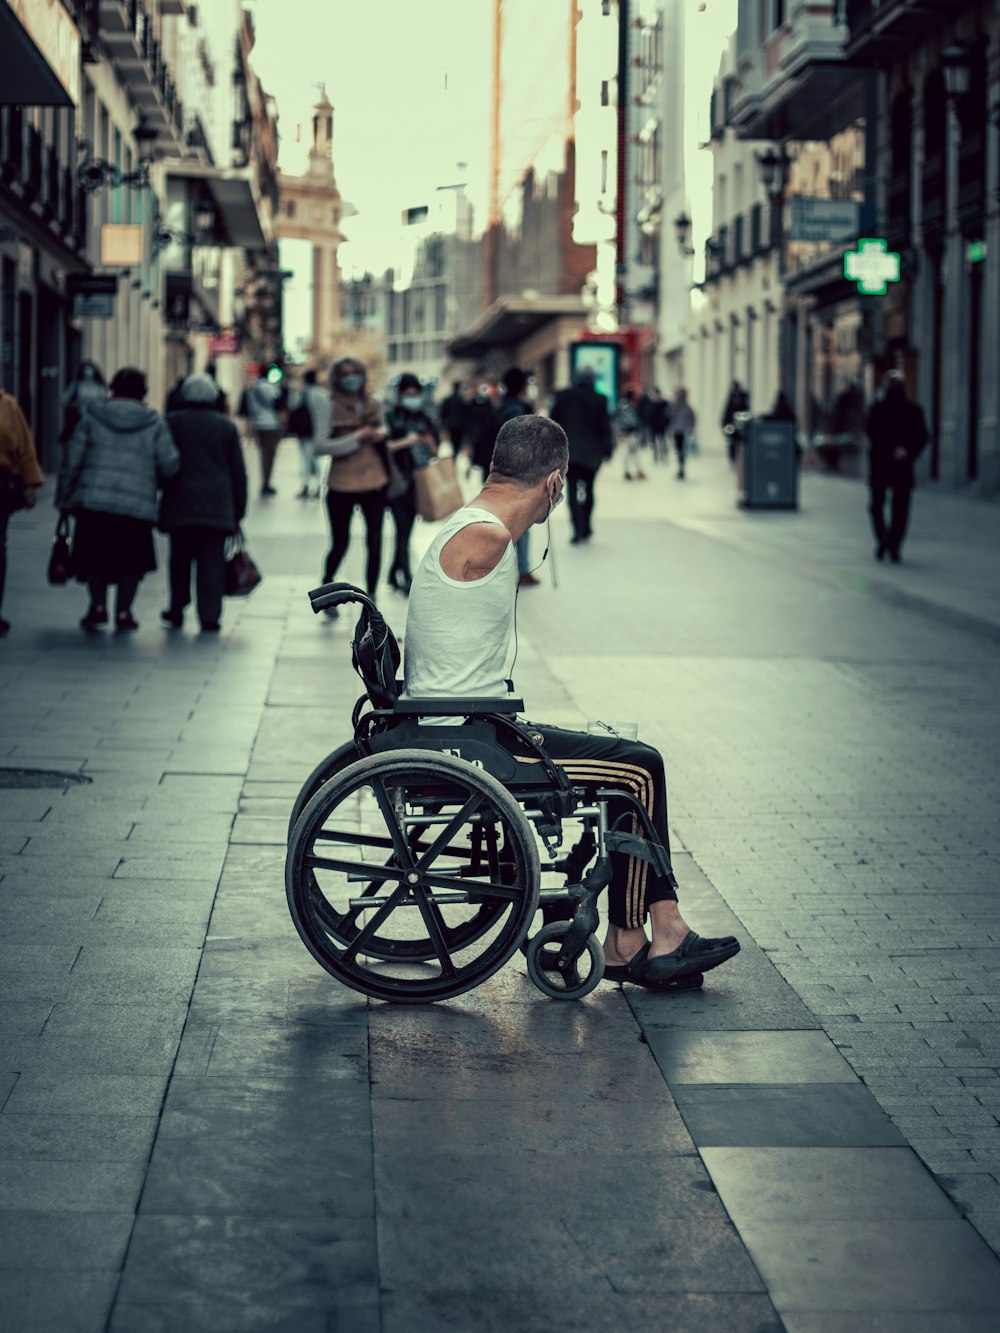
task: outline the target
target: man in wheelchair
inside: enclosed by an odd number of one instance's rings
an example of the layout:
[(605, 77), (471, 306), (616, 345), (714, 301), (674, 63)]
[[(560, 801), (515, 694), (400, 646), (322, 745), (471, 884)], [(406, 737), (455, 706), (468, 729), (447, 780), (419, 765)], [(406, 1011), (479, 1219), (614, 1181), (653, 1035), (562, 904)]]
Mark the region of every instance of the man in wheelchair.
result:
[[(533, 525), (545, 522), (564, 496), (569, 444), (561, 427), (543, 416), (523, 415), (505, 423), (497, 436), (489, 474), (479, 495), (445, 522), (419, 565), (410, 593), (404, 656), (404, 698), (504, 698), (509, 692), (507, 660), (514, 644), (517, 585), (516, 541)], [(704, 939), (691, 930), (681, 915), (677, 899), (677, 884), (670, 866), (665, 772), (660, 753), (648, 745), (612, 734), (599, 736), (528, 722), (531, 737), (575, 785), (597, 784), (638, 800), (658, 841), (637, 856), (620, 848), (612, 851), (608, 927), (604, 943), (604, 979), (631, 982), (651, 990), (688, 989), (702, 985), (703, 974), (733, 957), (741, 948), (735, 937)], [(622, 800), (623, 819), (637, 832), (638, 822), (628, 815), (631, 800)], [(547, 921), (560, 918), (560, 903), (545, 907)], [(523, 764), (540, 762), (528, 752), (514, 753)], [(424, 718), (424, 723), (446, 723), (453, 718)]]

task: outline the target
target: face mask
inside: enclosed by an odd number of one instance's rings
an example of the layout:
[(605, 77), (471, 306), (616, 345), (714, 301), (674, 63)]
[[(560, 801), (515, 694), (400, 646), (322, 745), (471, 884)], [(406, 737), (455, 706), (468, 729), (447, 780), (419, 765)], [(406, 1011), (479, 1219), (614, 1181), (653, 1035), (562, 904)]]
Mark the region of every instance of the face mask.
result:
[(553, 496), (550, 491), (550, 504), (548, 515), (549, 517), (553, 512), (563, 501), (565, 497), (565, 483), (560, 478), (558, 493)]
[(412, 412), (418, 411), (422, 406), (422, 398), (418, 395), (406, 395), (401, 397), (400, 402), (401, 406), (405, 409)]
[(349, 373), (343, 375), (338, 378), (338, 384), (341, 389), (348, 393), (357, 393), (364, 387), (364, 376), (358, 373)]

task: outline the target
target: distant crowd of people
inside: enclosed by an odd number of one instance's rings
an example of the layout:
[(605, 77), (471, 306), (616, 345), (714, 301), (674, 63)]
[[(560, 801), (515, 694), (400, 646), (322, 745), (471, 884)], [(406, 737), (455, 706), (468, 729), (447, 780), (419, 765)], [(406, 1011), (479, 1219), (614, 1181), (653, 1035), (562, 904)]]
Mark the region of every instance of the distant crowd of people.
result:
[[(147, 385), (140, 369), (122, 367), (107, 384), (98, 365), (84, 360), (62, 397), (64, 415), (56, 506), (73, 519), (72, 562), (74, 577), (87, 586), (90, 601), (80, 625), (90, 633), (111, 625), (122, 634), (139, 628), (132, 609), (141, 580), (156, 568), (154, 527), (169, 536), (169, 602), (160, 615), (165, 627), (181, 628), (193, 595), (202, 632), (217, 632), (221, 623), (227, 539), (238, 533), (247, 508), (248, 482), (240, 436), (213, 367), (179, 379), (169, 393), (162, 416), (145, 403)], [(398, 375), (384, 404), (372, 392), (363, 363), (351, 355), (334, 362), (325, 384), (314, 368), (290, 391), (281, 374), (263, 370), (240, 396), (235, 413), (258, 448), (261, 498), (275, 496), (272, 475), (279, 442), (291, 433), (299, 443), (301, 500), (324, 497), (331, 540), (322, 571), (325, 582), (335, 578), (349, 549), (352, 516), (359, 509), (364, 523), (366, 590), (374, 597), (381, 576), (384, 516), (390, 513), (395, 541), (386, 581), (397, 593), (408, 594), (412, 579), (410, 541), (417, 514), (415, 477), (437, 456), (442, 439), (486, 477), (499, 430), (507, 421), (537, 411), (530, 374), (511, 366), (496, 387), (458, 383), (435, 410), (426, 387), (412, 372)], [(626, 481), (646, 481), (646, 467), (666, 462), (673, 450), (680, 482), (697, 447), (697, 417), (683, 386), (669, 400), (655, 387), (624, 390), (613, 411), (591, 368), (581, 365), (571, 382), (545, 404), (570, 441), (566, 492), (574, 546), (592, 540), (596, 475), (618, 449)], [(929, 439), (922, 411), (907, 395), (901, 375), (891, 372), (865, 420), (869, 446), (869, 504), (877, 559), (899, 560), (908, 520), (916, 460)], [(28, 424), (14, 398), (0, 388), (0, 605), (6, 576), (6, 533), (11, 514), (32, 506), (43, 480)], [(751, 405), (745, 387), (732, 382), (720, 422), (732, 459), (743, 441)], [(527, 530), (516, 545), (519, 586), (537, 585)], [(768, 417), (795, 422), (795, 413), (785, 393), (780, 391)], [(116, 588), (113, 620), (109, 610), (109, 589)], [(10, 629), (0, 616), (0, 635)]]

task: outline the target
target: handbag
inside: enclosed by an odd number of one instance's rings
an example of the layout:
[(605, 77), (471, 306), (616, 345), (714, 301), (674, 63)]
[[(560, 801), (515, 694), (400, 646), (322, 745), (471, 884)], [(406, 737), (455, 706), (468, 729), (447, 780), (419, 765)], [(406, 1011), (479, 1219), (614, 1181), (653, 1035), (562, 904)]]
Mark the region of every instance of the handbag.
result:
[(13, 473), (6, 470), (0, 470), (0, 513), (9, 514), (28, 507), (26, 488), (20, 478)]
[(432, 460), (425, 466), (414, 471), (413, 478), (417, 514), (426, 521), (436, 521), (449, 516), (463, 506), (464, 498), (458, 483), (453, 457), (439, 457)]
[(249, 595), (259, 586), (263, 579), (263, 575), (248, 551), (244, 534), (241, 528), (227, 540), (223, 590), (225, 595), (231, 597), (244, 597)]
[(70, 529), (69, 514), (63, 511), (59, 518), (53, 539), (47, 572), (48, 583), (54, 586), (63, 586), (69, 582), (73, 574), (70, 541)]

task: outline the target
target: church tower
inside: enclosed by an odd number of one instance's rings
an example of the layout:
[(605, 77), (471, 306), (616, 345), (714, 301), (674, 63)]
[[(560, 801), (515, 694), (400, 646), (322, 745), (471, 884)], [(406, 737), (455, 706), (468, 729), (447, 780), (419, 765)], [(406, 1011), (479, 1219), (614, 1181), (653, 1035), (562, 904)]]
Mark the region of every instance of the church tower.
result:
[(344, 205), (335, 181), (333, 158), (333, 129), (334, 109), (322, 84), (319, 97), (312, 108), (310, 144), (306, 171), (301, 175), (280, 174), (280, 205), (277, 230), (279, 238), (306, 240), (312, 244), (312, 335), (307, 351), (312, 357), (329, 358), (335, 354), (341, 330), (339, 248), (342, 239), (341, 222), (345, 210), (349, 216), (354, 210)]

